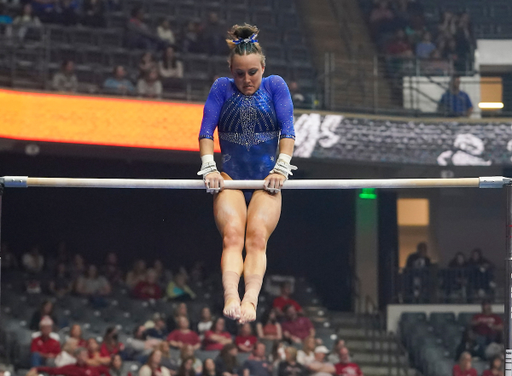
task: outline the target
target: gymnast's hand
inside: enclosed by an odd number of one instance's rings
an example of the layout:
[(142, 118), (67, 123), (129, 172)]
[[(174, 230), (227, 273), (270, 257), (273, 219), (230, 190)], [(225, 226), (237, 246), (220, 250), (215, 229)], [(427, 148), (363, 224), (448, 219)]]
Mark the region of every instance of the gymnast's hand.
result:
[(271, 173), (265, 178), (264, 183), (264, 189), (270, 193), (273, 194), (279, 193), (283, 185), (287, 178), (283, 175), (278, 173)]
[(204, 181), (207, 193), (215, 194), (218, 193), (223, 190), (224, 186), (224, 179), (218, 171), (217, 172), (213, 172), (208, 174), (204, 176)]

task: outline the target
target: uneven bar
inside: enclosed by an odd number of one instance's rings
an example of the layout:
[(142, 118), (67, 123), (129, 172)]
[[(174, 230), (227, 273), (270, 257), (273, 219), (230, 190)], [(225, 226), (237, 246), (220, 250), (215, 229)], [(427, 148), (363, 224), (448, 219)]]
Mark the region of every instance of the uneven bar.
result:
[[(335, 189), (384, 188), (392, 189), (405, 188), (501, 188), (510, 183), (512, 179), (500, 176), (493, 177), (459, 178), (444, 179), (440, 178), (414, 179), (335, 179), (319, 180), (309, 179), (289, 180), (285, 182), (283, 189), (293, 189), (297, 190), (308, 189), (330, 190)], [(13, 176), (6, 176), (0, 179), (0, 184), (7, 188), (48, 187), (75, 188), (110, 188), (133, 189), (204, 189), (204, 182), (199, 179), (190, 180), (184, 179), (126, 179), (94, 178), (56, 178)], [(225, 181), (225, 189), (263, 189), (264, 180), (240, 180), (238, 181)]]

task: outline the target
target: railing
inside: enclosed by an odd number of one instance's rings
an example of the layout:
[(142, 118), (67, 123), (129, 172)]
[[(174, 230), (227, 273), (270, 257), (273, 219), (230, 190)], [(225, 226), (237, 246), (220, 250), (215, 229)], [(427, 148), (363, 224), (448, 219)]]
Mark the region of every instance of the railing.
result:
[(489, 299), (497, 303), (503, 303), (503, 296), (504, 282), (502, 278), (505, 274), (503, 269), (487, 267), (439, 268), (434, 266), (419, 269), (409, 268), (394, 271), (393, 298), (394, 303), (424, 304), (428, 303), (449, 304), (480, 303), (482, 299)]

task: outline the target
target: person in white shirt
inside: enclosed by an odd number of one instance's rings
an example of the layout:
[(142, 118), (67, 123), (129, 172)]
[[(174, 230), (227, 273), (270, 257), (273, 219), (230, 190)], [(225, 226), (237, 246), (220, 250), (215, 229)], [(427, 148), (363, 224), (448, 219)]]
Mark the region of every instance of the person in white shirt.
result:
[(163, 54), (162, 60), (158, 62), (159, 73), (162, 78), (183, 78), (183, 63), (177, 59), (174, 48), (172, 46), (168, 46)]
[(317, 346), (314, 351), (314, 360), (305, 366), (309, 372), (310, 376), (330, 376), (334, 374), (336, 370), (333, 364), (325, 361), (327, 355), (329, 351), (326, 347), (322, 345), (323, 346)]
[(32, 273), (36, 274), (42, 271), (44, 264), (44, 257), (40, 253), (39, 246), (33, 246), (30, 251), (24, 254), (22, 259), (22, 263), (26, 271)]
[(160, 39), (174, 46), (176, 42), (175, 37), (173, 32), (170, 28), (170, 24), (168, 20), (167, 19), (163, 19), (161, 23), (157, 28), (157, 33)]
[(306, 365), (313, 361), (314, 361), (315, 357), (314, 351), (316, 347), (316, 341), (314, 337), (312, 336), (308, 336), (310, 337), (306, 337), (303, 341), (303, 346), (302, 350), (299, 350), (297, 354), (297, 362), (303, 365)]

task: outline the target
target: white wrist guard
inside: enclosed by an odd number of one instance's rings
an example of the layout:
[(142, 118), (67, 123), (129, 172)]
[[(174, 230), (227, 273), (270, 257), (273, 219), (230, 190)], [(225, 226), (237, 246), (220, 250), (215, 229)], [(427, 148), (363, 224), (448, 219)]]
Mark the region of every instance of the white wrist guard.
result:
[(271, 169), (270, 173), (277, 173), (282, 175), (288, 178), (289, 175), (293, 175), (292, 171), (299, 169), (295, 166), (290, 164), (291, 158), (293, 158), (289, 155), (282, 153), (280, 153), (276, 164), (272, 170)]
[(205, 155), (201, 157), (202, 163), (200, 171), (196, 174), (203, 177), (203, 180), (209, 173), (219, 172), (216, 166), (213, 155)]

